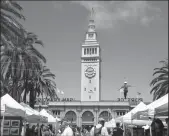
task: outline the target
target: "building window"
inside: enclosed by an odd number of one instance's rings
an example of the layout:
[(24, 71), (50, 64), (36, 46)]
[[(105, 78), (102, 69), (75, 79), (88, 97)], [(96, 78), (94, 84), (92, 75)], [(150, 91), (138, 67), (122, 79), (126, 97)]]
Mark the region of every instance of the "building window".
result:
[(86, 91), (86, 88), (84, 88), (84, 91)]
[(91, 99), (91, 96), (89, 96), (89, 99)]
[(92, 52), (92, 51), (91, 47), (90, 50), (90, 56)]
[(96, 87), (94, 87), (94, 91), (96, 91)]
[(97, 48), (95, 48), (95, 54), (97, 54)]
[(84, 49), (84, 55), (86, 55), (86, 49)]
[(53, 115), (60, 115), (60, 110), (53, 110), (52, 113), (53, 111)]
[(89, 48), (87, 48), (87, 54), (89, 54)]
[(91, 80), (89, 80), (89, 83), (91, 83)]
[(92, 54), (94, 54), (94, 48), (92, 48)]

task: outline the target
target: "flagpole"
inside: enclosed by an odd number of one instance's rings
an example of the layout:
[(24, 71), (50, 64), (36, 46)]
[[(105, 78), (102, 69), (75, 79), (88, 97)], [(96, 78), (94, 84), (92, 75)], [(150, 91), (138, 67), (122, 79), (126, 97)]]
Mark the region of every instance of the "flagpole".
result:
[(4, 125), (5, 113), (6, 109), (6, 105), (5, 103), (5, 108), (2, 120), (1, 125), (1, 136), (3, 136), (3, 129)]

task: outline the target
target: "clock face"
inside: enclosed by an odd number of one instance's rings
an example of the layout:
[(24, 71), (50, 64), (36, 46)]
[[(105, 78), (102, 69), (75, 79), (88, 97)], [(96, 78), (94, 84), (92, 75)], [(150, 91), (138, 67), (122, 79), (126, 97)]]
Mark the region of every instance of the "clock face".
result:
[(89, 34), (89, 38), (92, 38), (93, 36), (93, 34)]
[(96, 73), (97, 72), (93, 69), (95, 68), (89, 67), (85, 70), (85, 75), (87, 78), (91, 78), (95, 77)]

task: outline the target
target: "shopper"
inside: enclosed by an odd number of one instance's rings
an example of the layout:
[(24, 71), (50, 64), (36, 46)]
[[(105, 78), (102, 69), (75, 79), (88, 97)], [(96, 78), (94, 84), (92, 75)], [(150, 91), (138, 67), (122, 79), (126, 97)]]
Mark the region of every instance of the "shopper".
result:
[(123, 136), (123, 134), (124, 130), (120, 128), (120, 122), (119, 124), (117, 121), (116, 126), (113, 130), (113, 136)]
[(90, 136), (100, 136), (98, 135), (104, 136), (108, 136), (108, 132), (106, 127), (104, 127), (105, 121), (103, 118), (99, 118), (99, 121), (97, 125), (92, 128), (90, 132)]

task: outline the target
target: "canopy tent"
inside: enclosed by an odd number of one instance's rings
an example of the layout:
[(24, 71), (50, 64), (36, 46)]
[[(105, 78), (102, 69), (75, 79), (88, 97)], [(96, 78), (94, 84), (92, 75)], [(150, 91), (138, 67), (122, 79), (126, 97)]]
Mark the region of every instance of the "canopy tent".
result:
[(126, 120), (124, 121), (126, 125), (131, 125), (142, 126), (149, 125), (153, 122), (152, 121), (146, 120)]
[(116, 127), (116, 124), (115, 119), (111, 119), (110, 121), (104, 123), (106, 124), (104, 126), (108, 128), (112, 128)]
[(48, 123), (54, 123), (58, 121), (58, 120), (51, 115), (44, 109), (43, 108), (40, 112), (40, 115), (44, 116), (48, 118)]
[(164, 103), (166, 104), (160, 106), (156, 108), (155, 107), (156, 114), (154, 115), (161, 116), (168, 116), (168, 103)]
[(14, 116), (20, 116), (24, 118), (26, 113), (25, 110), (25, 108), (12, 98), (9, 94), (5, 94), (5, 95), (1, 97), (1, 115), (3, 115), (3, 114), (11, 116), (11, 115)]
[(46, 121), (44, 117), (39, 114), (41, 113), (33, 109), (28, 105), (24, 103), (19, 103), (25, 108), (26, 112), (26, 120), (30, 123), (38, 123), (42, 122), (40, 123), (44, 122), (43, 123), (47, 122), (47, 118)]
[(123, 116), (122, 116), (118, 118), (116, 118), (117, 122), (119, 120), (123, 122), (124, 124), (127, 120), (127, 122), (131, 122), (132, 118), (132, 115), (139, 111), (140, 110), (146, 107), (146, 105), (142, 102), (141, 101), (138, 105), (129, 112)]
[(146, 120), (150, 117), (155, 117), (153, 116), (161, 113), (168, 113), (168, 105), (167, 107), (168, 103), (168, 94), (166, 94), (166, 95), (151, 103), (144, 108), (137, 112), (131, 117), (134, 119), (142, 119)]

